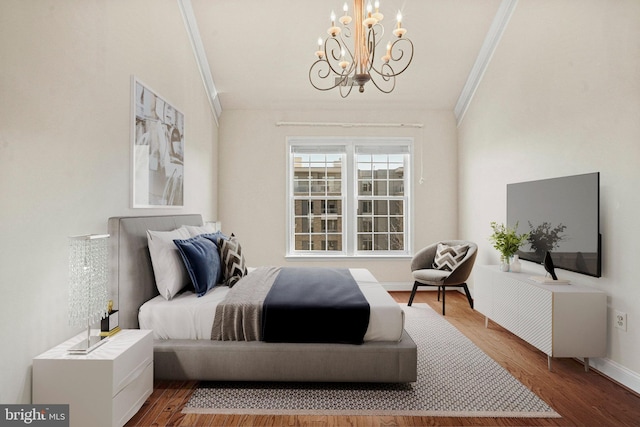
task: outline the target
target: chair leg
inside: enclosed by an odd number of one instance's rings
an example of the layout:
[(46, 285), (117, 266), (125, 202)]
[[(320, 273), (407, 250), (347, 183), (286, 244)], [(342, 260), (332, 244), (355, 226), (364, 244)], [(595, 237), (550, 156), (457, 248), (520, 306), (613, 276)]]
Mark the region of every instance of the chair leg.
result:
[[(445, 286), (442, 286), (442, 315), (445, 316), (445, 302), (446, 290)], [(437, 288), (440, 289), (440, 287)]]
[(468, 287), (466, 283), (465, 283), (462, 285), (463, 287), (468, 300), (469, 304), (472, 309), (474, 308), (474, 303), (469, 291)]
[(418, 282), (416, 281), (413, 286), (409, 301), (407, 305), (410, 306), (411, 306), (417, 290), (418, 286)]
[(441, 289), (439, 285), (437, 288), (437, 301), (440, 301), (440, 297)]

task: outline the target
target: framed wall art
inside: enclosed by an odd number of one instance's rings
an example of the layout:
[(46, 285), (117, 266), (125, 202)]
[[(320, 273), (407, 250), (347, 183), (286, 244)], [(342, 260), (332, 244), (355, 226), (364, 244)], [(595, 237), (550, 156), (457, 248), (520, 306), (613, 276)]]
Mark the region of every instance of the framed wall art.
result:
[(134, 76), (132, 80), (133, 103), (132, 168), (132, 204), (134, 208), (182, 207), (184, 199), (184, 114), (146, 85)]

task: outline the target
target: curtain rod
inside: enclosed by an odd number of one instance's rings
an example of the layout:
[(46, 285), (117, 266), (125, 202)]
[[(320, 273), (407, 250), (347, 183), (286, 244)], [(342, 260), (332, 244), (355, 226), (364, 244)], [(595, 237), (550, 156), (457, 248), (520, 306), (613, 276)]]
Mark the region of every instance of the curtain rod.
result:
[(374, 127), (397, 128), (423, 128), (423, 123), (360, 123), (338, 122), (287, 122), (282, 121), (276, 122), (276, 126), (298, 126), (321, 127), (341, 127), (345, 128), (358, 127)]

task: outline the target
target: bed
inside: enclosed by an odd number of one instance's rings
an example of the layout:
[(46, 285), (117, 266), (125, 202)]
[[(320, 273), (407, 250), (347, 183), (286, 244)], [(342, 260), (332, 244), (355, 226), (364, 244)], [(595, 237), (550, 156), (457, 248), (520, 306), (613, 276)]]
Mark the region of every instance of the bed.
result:
[[(154, 331), (154, 375), (156, 379), (194, 380), (347, 382), (414, 382), (417, 374), (417, 351), (415, 343), (403, 329), (397, 331), (398, 325), (385, 325), (385, 313), (372, 308), (370, 324), (363, 344), (296, 343), (253, 341), (221, 341), (206, 339), (212, 320), (211, 311), (229, 290), (225, 286), (215, 288), (201, 298), (196, 298), (186, 291), (169, 301), (163, 300), (157, 289), (147, 241), (147, 230), (168, 231), (184, 226), (203, 226), (201, 215), (181, 215), (114, 217), (108, 220), (108, 231), (110, 235), (110, 296), (116, 302), (119, 318), (119, 326), (124, 329), (140, 328), (140, 323)], [(382, 288), (366, 269), (350, 269), (351, 273), (368, 297), (375, 299)], [(197, 314), (190, 328), (172, 330), (172, 318), (194, 309), (193, 305), (205, 307), (204, 312)]]

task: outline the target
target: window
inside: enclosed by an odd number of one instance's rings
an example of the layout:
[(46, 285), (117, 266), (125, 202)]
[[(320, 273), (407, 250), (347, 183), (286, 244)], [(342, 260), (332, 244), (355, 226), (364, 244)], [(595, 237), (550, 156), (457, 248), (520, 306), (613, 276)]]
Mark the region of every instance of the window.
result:
[(288, 238), (288, 254), (295, 256), (315, 255), (326, 256), (392, 256), (409, 254), (409, 224), (410, 212), (409, 197), (411, 140), (405, 138), (389, 140), (367, 139), (350, 140), (306, 139), (297, 138), (289, 140), (289, 192), (288, 217), (290, 234)]

